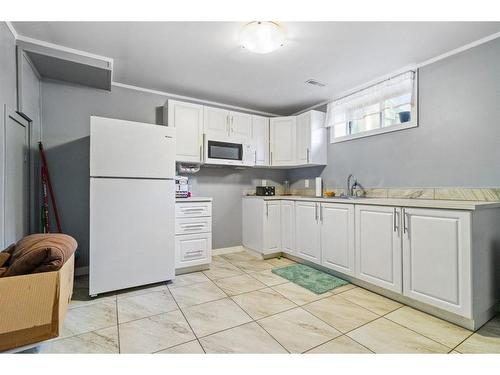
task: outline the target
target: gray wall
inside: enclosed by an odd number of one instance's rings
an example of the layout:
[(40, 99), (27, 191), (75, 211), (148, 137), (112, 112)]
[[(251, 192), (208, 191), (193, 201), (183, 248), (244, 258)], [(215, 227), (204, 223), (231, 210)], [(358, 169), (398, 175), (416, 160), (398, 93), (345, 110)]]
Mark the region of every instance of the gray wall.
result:
[[(161, 109), (168, 98), (163, 96), (114, 87), (111, 92), (56, 82), (43, 81), (42, 88), (43, 140), (47, 155), (51, 176), (62, 221), (63, 231), (75, 237), (79, 243), (79, 251), (76, 265), (81, 266), (88, 264), (89, 160), (89, 117), (94, 115), (150, 123), (161, 124), (163, 120)], [(286, 172), (251, 169), (241, 171), (227, 168), (204, 168), (199, 173), (191, 178), (193, 192), (198, 196), (214, 197), (213, 216), (213, 244), (215, 248), (241, 245), (241, 196), (245, 190), (257, 184), (260, 178), (280, 182), (285, 178)]]
[(288, 178), (295, 182), (294, 187), (303, 187), (301, 179), (322, 176), (326, 186), (337, 187), (344, 186), (348, 175), (352, 172), (365, 187), (500, 187), (500, 38), (492, 41), (422, 68), (419, 72), (419, 124), (417, 128), (328, 145), (328, 164), (325, 168), (297, 169), (289, 172)]

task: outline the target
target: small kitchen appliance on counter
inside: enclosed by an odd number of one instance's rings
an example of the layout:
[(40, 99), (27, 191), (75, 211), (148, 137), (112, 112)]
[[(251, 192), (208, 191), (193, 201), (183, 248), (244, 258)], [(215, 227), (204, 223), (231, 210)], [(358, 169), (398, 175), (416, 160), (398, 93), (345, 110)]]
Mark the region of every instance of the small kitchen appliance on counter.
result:
[(275, 186), (257, 186), (256, 189), (256, 195), (259, 196), (275, 196)]
[(176, 198), (187, 198), (191, 196), (189, 189), (188, 178), (189, 177), (181, 176), (175, 176)]

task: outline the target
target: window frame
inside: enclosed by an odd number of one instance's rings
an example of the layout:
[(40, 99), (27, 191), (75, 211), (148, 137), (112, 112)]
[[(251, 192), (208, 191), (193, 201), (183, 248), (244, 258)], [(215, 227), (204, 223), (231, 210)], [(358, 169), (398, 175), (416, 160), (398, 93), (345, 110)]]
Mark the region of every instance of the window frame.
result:
[[(339, 143), (367, 137), (399, 131), (418, 127), (419, 101), (419, 92), (418, 88), (419, 84), (418, 73), (418, 69), (416, 69), (414, 78), (413, 99), (414, 104), (411, 109), (411, 120), (407, 122), (379, 128), (354, 134), (350, 134), (339, 137), (334, 137), (334, 126), (329, 127), (329, 138), (330, 144)], [(380, 120), (382, 125), (383, 117), (383, 113)]]

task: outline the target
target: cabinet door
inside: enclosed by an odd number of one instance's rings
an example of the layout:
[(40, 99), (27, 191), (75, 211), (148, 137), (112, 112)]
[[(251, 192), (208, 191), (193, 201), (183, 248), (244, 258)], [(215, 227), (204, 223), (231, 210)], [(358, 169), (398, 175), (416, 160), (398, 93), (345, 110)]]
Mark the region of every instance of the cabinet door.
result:
[(470, 212), (443, 210), (404, 208), (403, 213), (404, 217), (403, 244), (403, 255), (404, 295), (466, 317), (471, 317), (471, 275), (470, 271), (471, 263)]
[(177, 235), (175, 238), (175, 243), (176, 269), (181, 268), (206, 264), (211, 263), (212, 241), (211, 233), (203, 233), (201, 234), (195, 234)]
[(280, 201), (266, 201), (265, 203), (264, 240), (264, 254), (269, 254), (279, 252), (281, 251), (281, 224)]
[(282, 166), (295, 165), (296, 163), (295, 159), (296, 137), (296, 116), (289, 116), (287, 117), (278, 117), (270, 119), (270, 164), (276, 166)]
[(251, 140), (252, 134), (252, 117), (251, 115), (238, 112), (230, 112), (229, 117), (230, 115), (230, 136), (246, 142)]
[(265, 166), (269, 165), (269, 118), (264, 117), (260, 116), (252, 116), (252, 139), (256, 149), (255, 164)]
[(320, 237), (319, 212), (319, 204), (315, 202), (296, 202), (295, 208), (296, 222), (295, 220), (296, 242), (295, 247), (296, 255), (304, 259), (320, 264), (321, 262)]
[(402, 294), (402, 255), (399, 218), (401, 217), (399, 208), (380, 206), (376, 206), (356, 205), (355, 209), (356, 221), (355, 225), (356, 251), (356, 276), (360, 279), (384, 288)]
[(230, 136), (229, 135), (230, 130), (229, 125), (230, 116), (229, 118), (229, 111), (222, 109), (204, 106), (204, 129), (205, 133), (213, 137), (225, 138)]
[(203, 106), (195, 104), (169, 100), (168, 103), (168, 126), (172, 126), (176, 128), (176, 161), (193, 162), (197, 163), (202, 162), (202, 144), (203, 122)]
[(294, 254), (295, 252), (294, 241), (295, 243), (295, 205), (294, 201), (281, 201), (281, 248), (283, 252), (290, 254)]
[(333, 270), (341, 272), (348, 275), (354, 276), (355, 263), (354, 232), (354, 205), (326, 203), (321, 205), (320, 211), (321, 233), (321, 255), (322, 265)]
[(311, 131), (310, 112), (307, 112), (298, 116), (297, 115), (296, 134), (296, 159), (298, 165), (310, 163), (310, 156), (311, 148), (310, 150), (311, 140)]

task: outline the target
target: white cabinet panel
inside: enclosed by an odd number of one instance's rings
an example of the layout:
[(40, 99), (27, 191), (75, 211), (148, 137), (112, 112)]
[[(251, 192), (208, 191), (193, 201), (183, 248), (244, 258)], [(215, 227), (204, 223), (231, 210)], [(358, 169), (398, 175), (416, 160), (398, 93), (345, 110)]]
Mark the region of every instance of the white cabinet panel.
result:
[(400, 218), (400, 209), (391, 207), (379, 206), (356, 205), (355, 209), (356, 219), (356, 276), (360, 279), (390, 290), (395, 292), (402, 293), (402, 252), (401, 245), (400, 230), (398, 222)]
[(203, 106), (191, 103), (168, 100), (168, 126), (176, 128), (176, 161), (191, 162), (199, 163), (202, 162), (202, 148), (203, 126)]
[(255, 148), (256, 155), (255, 156), (255, 165), (269, 166), (269, 118), (264, 117), (260, 116), (252, 116), (252, 137)]
[(295, 203), (292, 201), (287, 201), (283, 200), (281, 203), (281, 248), (283, 252), (290, 254), (295, 254)]
[(212, 206), (211, 202), (185, 202), (175, 204), (175, 212), (177, 218), (184, 218), (201, 217), (212, 216)]
[(230, 137), (236, 137), (241, 140), (245, 142), (250, 141), (252, 137), (252, 116), (248, 114), (237, 112), (229, 112), (230, 120)]
[(319, 204), (315, 202), (296, 202), (295, 209), (295, 213), (296, 219), (295, 223), (296, 233), (295, 247), (297, 256), (319, 264), (321, 261), (320, 236), (319, 213)]
[(229, 137), (230, 133), (230, 124), (229, 111), (222, 109), (204, 106), (204, 132), (210, 136), (217, 138), (224, 138)]
[(296, 142), (296, 160), (298, 165), (304, 165), (309, 163), (310, 159), (310, 151), (311, 140), (310, 142), (311, 132), (310, 116), (307, 112), (297, 117)]
[(212, 232), (212, 217), (196, 217), (194, 218), (176, 218), (175, 223), (176, 223), (175, 228), (176, 229), (175, 234), (177, 235), (188, 234)]
[(278, 117), (270, 119), (270, 163), (274, 166), (292, 166), (296, 164), (295, 156), (296, 142), (296, 116), (289, 116), (287, 117)]
[(327, 144), (326, 129), (324, 126), (325, 115), (323, 112), (315, 111), (309, 111), (297, 116), (296, 145), (296, 165), (327, 165)]
[(281, 222), (280, 201), (266, 201), (265, 204), (264, 239), (264, 253), (269, 254), (279, 252), (281, 251)]
[(322, 265), (326, 267), (349, 275), (354, 276), (355, 262), (354, 233), (354, 205), (342, 204), (325, 203), (321, 205), (320, 219), (321, 221), (321, 233)]
[(471, 317), (471, 297), (470, 293), (471, 277), (470, 270), (471, 262), (470, 213), (459, 211), (405, 208), (403, 212), (405, 228), (403, 236), (404, 276), (404, 295), (464, 316)]
[(176, 236), (175, 239), (176, 263), (176, 268), (181, 268), (202, 265), (210, 263), (212, 247), (211, 245), (212, 239), (211, 233), (203, 233), (201, 234), (192, 234)]

